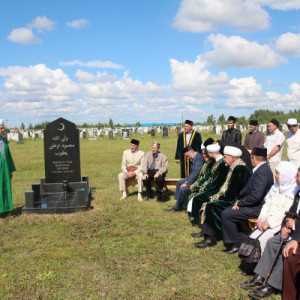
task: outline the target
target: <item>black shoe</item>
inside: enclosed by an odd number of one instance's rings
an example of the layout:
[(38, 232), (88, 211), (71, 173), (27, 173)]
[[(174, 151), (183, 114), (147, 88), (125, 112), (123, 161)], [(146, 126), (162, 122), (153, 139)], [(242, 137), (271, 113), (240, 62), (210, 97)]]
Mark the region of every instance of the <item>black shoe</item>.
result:
[(205, 239), (201, 242), (195, 244), (195, 247), (197, 248), (204, 249), (202, 248), (212, 247), (216, 245), (217, 244), (216, 240), (210, 237), (209, 237)]
[(252, 279), (250, 282), (248, 282), (240, 284), (240, 287), (243, 289), (247, 290), (251, 290), (262, 286), (264, 282), (264, 278), (256, 274)]
[(232, 254), (237, 253), (239, 249), (239, 245), (237, 244), (233, 244), (232, 246), (228, 247), (226, 253), (228, 254)]
[(268, 297), (273, 294), (275, 293), (275, 289), (268, 284), (267, 282), (266, 284), (253, 290), (249, 291), (248, 295), (252, 298), (256, 299), (260, 299)]
[(181, 210), (174, 208), (176, 207), (172, 207), (168, 209), (166, 209), (163, 211), (170, 212), (176, 212)]
[(191, 236), (194, 238), (198, 238), (203, 237), (203, 235), (200, 231), (199, 233), (191, 233)]

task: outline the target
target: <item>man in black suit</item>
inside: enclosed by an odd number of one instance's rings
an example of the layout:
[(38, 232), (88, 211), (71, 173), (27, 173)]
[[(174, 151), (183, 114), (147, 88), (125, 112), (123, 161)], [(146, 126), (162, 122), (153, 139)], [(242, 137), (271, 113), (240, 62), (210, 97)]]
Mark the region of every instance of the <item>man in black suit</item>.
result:
[(189, 176), (185, 179), (182, 179), (177, 182), (176, 190), (174, 198), (176, 201), (176, 205), (170, 209), (166, 210), (167, 211), (178, 211), (182, 210), (182, 205), (184, 201), (184, 194), (197, 179), (201, 169), (203, 167), (204, 161), (202, 154), (195, 151), (192, 146), (188, 146), (183, 149), (184, 155), (187, 158), (192, 162)]
[(226, 208), (221, 215), (223, 231), (223, 240), (229, 254), (234, 253), (238, 251), (241, 240), (240, 234), (238, 228), (239, 222), (242, 220), (246, 220), (249, 218), (254, 218), (258, 216), (262, 207), (264, 198), (274, 183), (273, 180), (273, 174), (267, 163), (267, 148), (253, 147), (251, 158), (253, 167), (254, 167), (252, 175), (240, 193), (238, 199), (233, 206)]

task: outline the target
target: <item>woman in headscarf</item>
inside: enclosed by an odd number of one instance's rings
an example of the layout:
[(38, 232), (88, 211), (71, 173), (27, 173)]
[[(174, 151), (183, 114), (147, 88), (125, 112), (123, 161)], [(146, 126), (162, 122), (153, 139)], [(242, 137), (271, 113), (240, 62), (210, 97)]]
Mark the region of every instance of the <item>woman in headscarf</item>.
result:
[(262, 253), (266, 245), (267, 240), (275, 235), (280, 230), (282, 222), (285, 216), (285, 212), (289, 210), (293, 203), (295, 195), (299, 189), (296, 182), (297, 169), (292, 163), (285, 161), (281, 161), (275, 168), (275, 182), (266, 196), (264, 200), (265, 202), (262, 208), (259, 216), (257, 220), (256, 225), (257, 229), (249, 236), (255, 240), (263, 231), (263, 234), (259, 237)]

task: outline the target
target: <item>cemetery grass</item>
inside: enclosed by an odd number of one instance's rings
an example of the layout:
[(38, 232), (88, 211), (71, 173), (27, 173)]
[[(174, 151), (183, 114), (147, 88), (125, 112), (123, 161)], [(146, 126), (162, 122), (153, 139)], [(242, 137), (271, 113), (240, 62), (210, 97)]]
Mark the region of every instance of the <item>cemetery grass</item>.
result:
[[(195, 248), (193, 243), (200, 240), (191, 238), (190, 233), (199, 231), (191, 225), (185, 212), (168, 213), (163, 210), (174, 204), (173, 195), (167, 203), (158, 203), (154, 199), (140, 203), (137, 199), (136, 189), (131, 188), (129, 197), (121, 202), (118, 190), (117, 175), (120, 171), (120, 163), (123, 150), (128, 148), (129, 140), (115, 139), (109, 141), (106, 137), (100, 140), (81, 140), (81, 174), (89, 176), (94, 198), (92, 202), (93, 210), (66, 215), (59, 214), (53, 215), (18, 214), (17, 209), (15, 214), (0, 219), (0, 262), (1, 266), (0, 283), (0, 299), (247, 299), (247, 292), (239, 288), (239, 284), (250, 279), (240, 273), (238, 255), (228, 255), (222, 252), (223, 245), (220, 241), (216, 248), (200, 250)], [(38, 182), (44, 175), (43, 140), (26, 140), (22, 146), (11, 142), (10, 146), (17, 170), (14, 174), (13, 185), (14, 209), (24, 205), (24, 191), (29, 190), (33, 182)], [(162, 144), (161, 150), (169, 157), (169, 177), (179, 177), (179, 166), (173, 161), (176, 143), (176, 136), (171, 134), (170, 138), (157, 138)], [(150, 150), (152, 139), (146, 134), (141, 140), (141, 149), (145, 151)], [(270, 299), (280, 299), (279, 295)], [(203, 137), (208, 137), (208, 132)]]

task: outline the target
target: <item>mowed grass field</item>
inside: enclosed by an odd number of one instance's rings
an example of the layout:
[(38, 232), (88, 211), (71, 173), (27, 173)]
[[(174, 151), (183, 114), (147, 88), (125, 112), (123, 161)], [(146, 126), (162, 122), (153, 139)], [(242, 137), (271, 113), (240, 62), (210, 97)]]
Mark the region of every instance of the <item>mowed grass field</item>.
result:
[[(200, 241), (192, 238), (189, 233), (199, 231), (191, 225), (185, 212), (175, 213), (164, 212), (165, 209), (174, 204), (173, 195), (168, 203), (158, 203), (154, 199), (140, 203), (137, 199), (136, 189), (130, 188), (131, 196), (120, 202), (117, 175), (120, 171), (122, 151), (129, 147), (129, 141), (118, 138), (111, 140), (105, 137), (100, 140), (81, 140), (81, 174), (89, 176), (90, 186), (94, 188), (92, 204), (94, 208), (89, 211), (66, 215), (47, 215), (23, 214), (0, 219), (0, 263), (1, 267), (0, 278), (0, 299), (248, 299), (247, 293), (238, 287), (240, 283), (250, 279), (241, 273), (238, 267), (240, 262), (237, 255), (228, 255), (222, 252), (223, 245), (220, 241), (216, 247), (202, 250), (194, 248), (194, 242)], [(39, 181), (44, 174), (43, 140), (25, 140), (21, 146), (11, 141), (10, 147), (17, 170), (14, 174), (13, 185), (14, 208), (24, 206), (24, 191), (31, 189), (31, 184)], [(169, 177), (179, 177), (179, 166), (174, 161), (177, 137), (172, 132), (170, 138), (164, 140), (160, 135), (155, 139), (161, 142), (161, 149), (169, 158)], [(153, 140), (148, 136), (140, 137), (142, 150), (149, 151)], [(203, 139), (208, 137), (210, 133), (204, 133)]]

